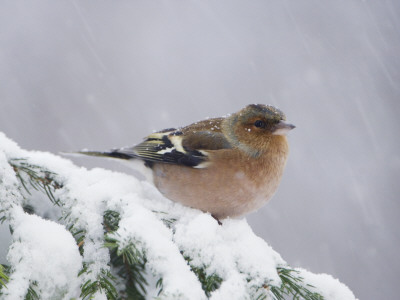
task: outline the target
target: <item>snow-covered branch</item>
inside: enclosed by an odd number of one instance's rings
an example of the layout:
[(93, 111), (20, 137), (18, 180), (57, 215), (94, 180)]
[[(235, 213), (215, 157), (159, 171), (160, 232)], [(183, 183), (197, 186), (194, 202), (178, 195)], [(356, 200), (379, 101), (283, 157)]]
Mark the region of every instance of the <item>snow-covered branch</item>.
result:
[(351, 291), (337, 280), (328, 275), (316, 275), (301, 269), (293, 269), (263, 240), (255, 235), (245, 220), (224, 220), (222, 227), (209, 215), (165, 199), (152, 185), (125, 174), (99, 169), (88, 170), (74, 165), (71, 161), (49, 153), (22, 150), (0, 132), (0, 220), (8, 222), (12, 231), (12, 243), (8, 253), (8, 265), (6, 269), (0, 268), (0, 299), (23, 299), (27, 297), (43, 299), (273, 299), (284, 299), (285, 295), (295, 299), (355, 299)]

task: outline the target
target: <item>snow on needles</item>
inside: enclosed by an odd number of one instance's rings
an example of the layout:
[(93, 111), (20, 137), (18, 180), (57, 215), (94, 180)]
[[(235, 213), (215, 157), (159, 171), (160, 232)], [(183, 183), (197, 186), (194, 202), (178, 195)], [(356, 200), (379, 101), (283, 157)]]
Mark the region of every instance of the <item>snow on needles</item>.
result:
[[(208, 214), (181, 205), (164, 198), (152, 185), (128, 175), (97, 168), (90, 170), (75, 166), (71, 161), (49, 153), (23, 150), (0, 132), (0, 211), (7, 219), (13, 229), (12, 242), (7, 258), (11, 268), (10, 278), (6, 289), (1, 290), (3, 299), (24, 299), (29, 286), (36, 285), (39, 299), (81, 299), (81, 288), (87, 282), (92, 282), (108, 271), (112, 271), (109, 250), (105, 247), (104, 212), (111, 211), (119, 213), (120, 219), (117, 231), (108, 235), (122, 247), (133, 245), (146, 256), (146, 272), (154, 278), (162, 278), (163, 287), (159, 299), (253, 299), (259, 286), (280, 286), (281, 280), (277, 272), (277, 267), (286, 266), (285, 261), (264, 241), (255, 235), (245, 220), (224, 220), (222, 227)], [(46, 209), (42, 204), (33, 216), (23, 212), (24, 190), (19, 184), (15, 171), (9, 163), (14, 159), (20, 159), (54, 173), (62, 187), (53, 193), (60, 203), (60, 215), (65, 218), (44, 219)], [(351, 291), (345, 286), (328, 275), (316, 275), (303, 270), (298, 271), (327, 299), (355, 299)], [(192, 268), (203, 268), (207, 276), (216, 275), (222, 280), (220, 287), (208, 295), (204, 292), (201, 283)], [(83, 230), (85, 235), (81, 253), (71, 232)], [(94, 299), (107, 299), (101, 288)], [(55, 206), (49, 201), (48, 210)], [(157, 288), (149, 286), (148, 290)]]

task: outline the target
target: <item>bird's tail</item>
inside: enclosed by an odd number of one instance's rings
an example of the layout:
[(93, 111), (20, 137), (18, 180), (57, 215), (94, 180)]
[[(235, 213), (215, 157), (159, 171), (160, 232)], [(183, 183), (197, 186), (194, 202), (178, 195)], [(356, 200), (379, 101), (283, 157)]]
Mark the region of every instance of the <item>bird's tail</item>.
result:
[(82, 150), (84, 151), (80, 151), (73, 153), (69, 153), (72, 154), (80, 154), (89, 156), (104, 157), (115, 158), (120, 159), (127, 160), (131, 159), (135, 157), (134, 155), (118, 151), (119, 150), (114, 150), (107, 152), (94, 151), (90, 151)]

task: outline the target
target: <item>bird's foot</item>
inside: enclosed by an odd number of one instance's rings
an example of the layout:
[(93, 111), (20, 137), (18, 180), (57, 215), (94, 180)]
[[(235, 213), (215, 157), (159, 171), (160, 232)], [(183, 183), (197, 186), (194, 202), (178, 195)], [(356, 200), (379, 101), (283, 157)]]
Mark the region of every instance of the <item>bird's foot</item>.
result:
[(222, 223), (216, 216), (212, 215), (211, 216), (219, 223), (217, 224), (222, 226)]

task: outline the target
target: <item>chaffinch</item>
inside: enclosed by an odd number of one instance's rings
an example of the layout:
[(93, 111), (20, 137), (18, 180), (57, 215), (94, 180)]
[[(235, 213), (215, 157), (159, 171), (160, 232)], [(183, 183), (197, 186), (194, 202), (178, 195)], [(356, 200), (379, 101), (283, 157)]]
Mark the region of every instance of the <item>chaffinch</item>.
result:
[(270, 199), (276, 191), (282, 176), (288, 155), (288, 143), (285, 135), (296, 126), (284, 122), (286, 118), (283, 112), (273, 106), (257, 104), (247, 106), (238, 112), (224, 117), (203, 120), (178, 129), (172, 128), (153, 133), (146, 137), (143, 142), (133, 147), (117, 149), (107, 152), (82, 151), (78, 153), (87, 155), (111, 157), (126, 160), (138, 159), (144, 161), (145, 165), (152, 170), (154, 184), (165, 197), (188, 206), (210, 213), (217, 219), (240, 216), (258, 209)]

